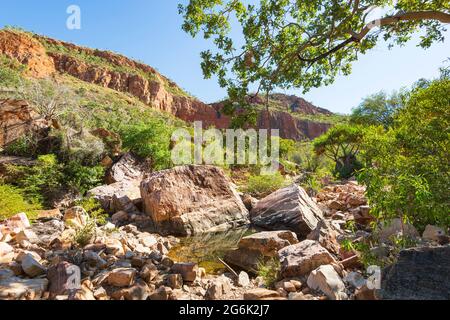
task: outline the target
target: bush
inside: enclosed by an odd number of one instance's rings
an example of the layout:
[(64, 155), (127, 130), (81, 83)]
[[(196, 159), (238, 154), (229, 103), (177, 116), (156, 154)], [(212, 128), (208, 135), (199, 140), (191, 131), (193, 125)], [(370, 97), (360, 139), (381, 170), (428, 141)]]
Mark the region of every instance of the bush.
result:
[(90, 218), (94, 220), (97, 224), (102, 225), (106, 224), (107, 220), (109, 216), (104, 210), (102, 207), (100, 202), (94, 198), (90, 197), (88, 198), (83, 198), (82, 200), (76, 201), (76, 205), (81, 207), (88, 213)]
[(65, 166), (63, 170), (65, 178), (65, 184), (75, 191), (82, 195), (91, 189), (102, 184), (103, 178), (105, 173), (105, 169), (99, 165), (91, 167), (82, 165), (78, 162), (72, 161)]
[(281, 174), (277, 172), (276, 174), (270, 175), (261, 175), (253, 176), (255, 175), (250, 176), (245, 191), (249, 193), (254, 196), (260, 197), (264, 197), (277, 190), (287, 185), (287, 181), (285, 179)]
[(160, 170), (168, 168), (171, 166), (171, 152), (170, 150), (171, 138), (174, 128), (161, 119), (153, 118), (139, 124), (125, 126), (121, 130), (121, 135), (123, 142), (123, 147), (133, 152), (139, 156), (150, 160), (152, 169), (156, 170)]
[(257, 267), (256, 274), (260, 277), (262, 277), (267, 288), (269, 288), (273, 287), (276, 281), (278, 280), (280, 271), (280, 262), (277, 258), (273, 258), (269, 260), (261, 260), (258, 262)]
[(27, 214), (30, 219), (32, 219), (35, 217), (36, 211), (41, 209), (40, 205), (35, 202), (37, 201), (26, 201), (23, 196), (21, 191), (18, 189), (8, 185), (0, 184), (0, 220), (6, 219), (16, 214), (23, 212)]
[(450, 163), (448, 157), (450, 153), (450, 95), (450, 79), (432, 82), (429, 87), (418, 89), (413, 93), (405, 108), (400, 111), (392, 128), (386, 132), (378, 128), (373, 128), (367, 132), (363, 142), (364, 158), (368, 166), (362, 172), (359, 177), (360, 181), (367, 185), (367, 197), (377, 218), (382, 220), (400, 217), (412, 222), (419, 230), (423, 230), (428, 223), (450, 228), (450, 204), (448, 200), (448, 195), (450, 176)]

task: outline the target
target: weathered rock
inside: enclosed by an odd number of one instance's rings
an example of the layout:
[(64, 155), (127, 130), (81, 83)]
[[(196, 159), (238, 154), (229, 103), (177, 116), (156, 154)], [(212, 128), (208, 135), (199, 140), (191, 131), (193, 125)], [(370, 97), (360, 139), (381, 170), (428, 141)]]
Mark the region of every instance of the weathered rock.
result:
[(389, 243), (392, 241), (392, 237), (394, 237), (398, 235), (411, 238), (416, 238), (420, 237), (418, 232), (413, 225), (407, 223), (403, 223), (400, 217), (392, 220), (384, 226), (379, 230), (379, 238), (382, 243)]
[(2, 257), (12, 252), (13, 252), (14, 249), (10, 245), (5, 242), (0, 242), (0, 257)]
[(94, 296), (97, 300), (107, 300), (108, 298), (107, 292), (106, 291), (103, 287), (99, 287), (93, 292)]
[(146, 264), (142, 269), (140, 273), (140, 277), (145, 281), (148, 283), (149, 283), (154, 280), (159, 273), (159, 272), (156, 266), (152, 264)]
[(149, 296), (149, 299), (152, 300), (171, 300), (173, 297), (173, 292), (171, 288), (163, 286), (161, 286), (153, 293)]
[(436, 226), (431, 225), (427, 225), (423, 233), (422, 237), (427, 240), (439, 242), (442, 236), (445, 236), (445, 232), (443, 229)]
[(64, 295), (69, 294), (69, 290), (75, 290), (79, 289), (81, 277), (81, 272), (79, 267), (75, 265), (71, 264), (67, 262), (62, 262), (50, 267), (47, 273), (47, 277), (49, 281), (49, 291), (51, 295)]
[(168, 286), (173, 289), (179, 289), (183, 287), (183, 278), (181, 274), (169, 274), (166, 279), (167, 283)]
[(26, 254), (23, 259), (22, 258), (21, 265), (23, 270), (28, 276), (32, 278), (43, 274), (46, 272), (46, 268), (30, 254)]
[(307, 239), (317, 241), (325, 248), (329, 251), (337, 255), (339, 254), (341, 247), (337, 240), (337, 239), (341, 233), (339, 230), (330, 223), (325, 220), (321, 220), (313, 231), (309, 235), (308, 233)]
[(172, 273), (178, 274), (182, 274), (183, 281), (189, 282), (193, 282), (197, 278), (198, 270), (198, 265), (195, 263), (175, 263), (171, 268)]
[(292, 277), (305, 275), (320, 266), (336, 262), (329, 252), (318, 243), (318, 242), (310, 240), (305, 240), (300, 243), (285, 247), (278, 252), (281, 263), (281, 273), (283, 277)]
[(227, 252), (224, 257), (225, 261), (231, 264), (242, 268), (248, 271), (255, 271), (258, 263), (262, 260), (269, 260), (270, 258), (277, 257), (278, 251), (283, 248), (292, 244), (298, 243), (295, 233), (288, 231), (265, 231), (246, 236), (241, 239), (238, 245), (238, 249)]
[(16, 234), (25, 229), (30, 228), (31, 225), (25, 213), (20, 213), (18, 214), (13, 216), (1, 222), (0, 223), (0, 232), (3, 236), (9, 234), (14, 233)]
[(37, 220), (57, 219), (61, 219), (62, 217), (61, 211), (58, 209), (53, 209), (51, 210), (42, 210), (38, 212)]
[(253, 209), (256, 205), (258, 201), (257, 199), (248, 194), (245, 194), (242, 198), (242, 200), (245, 206), (249, 211)]
[(317, 205), (307, 194), (305, 190), (295, 184), (290, 186), (276, 191), (258, 202), (256, 206), (251, 210), (250, 216), (252, 223), (263, 228), (273, 230), (290, 230), (296, 233), (302, 239), (306, 237), (311, 231), (315, 229), (319, 221), (323, 219), (322, 213)]
[(128, 180), (137, 180), (142, 179), (143, 176), (144, 166), (143, 162), (131, 153), (126, 153), (114, 164), (108, 172), (106, 176), (106, 180), (108, 184), (112, 184), (118, 182), (122, 182)]
[(242, 271), (241, 271), (238, 276), (237, 282), (237, 286), (238, 285), (242, 287), (246, 287), (250, 285), (250, 280), (249, 276), (246, 272)]
[(324, 293), (329, 299), (334, 300), (340, 300), (348, 298), (345, 292), (345, 286), (342, 280), (338, 274), (335, 270), (332, 265), (321, 265), (320, 267), (312, 271), (307, 279), (307, 283), (309, 287), (313, 290), (318, 290)]
[(131, 286), (134, 282), (135, 277), (136, 273), (136, 270), (132, 268), (117, 268), (110, 272), (107, 279), (108, 284), (113, 286), (120, 287), (126, 287)]
[(64, 221), (66, 225), (66, 226), (70, 227), (81, 228), (85, 226), (87, 222), (89, 217), (85, 210), (81, 207), (76, 206), (78, 207), (73, 207), (65, 211), (64, 216)]
[(111, 219), (114, 224), (125, 222), (129, 219), (129, 215), (127, 212), (123, 211), (119, 211), (117, 212), (111, 216)]
[(252, 289), (245, 292), (244, 295), (244, 300), (258, 300), (276, 298), (280, 297), (280, 294), (276, 291), (266, 289), (262, 288), (255, 288), (257, 289)]
[(394, 300), (450, 300), (450, 245), (438, 247), (423, 247), (413, 248), (401, 251), (397, 262), (383, 270), (381, 280), (381, 288), (380, 295), (383, 299)]
[(134, 285), (128, 288), (124, 288), (116, 291), (111, 295), (112, 298), (118, 300), (124, 299), (125, 300), (147, 300), (150, 294), (150, 289), (146, 283), (142, 280), (138, 279)]
[(9, 277), (5, 279), (0, 279), (0, 300), (20, 300), (18, 299), (35, 300), (40, 299), (42, 295), (47, 289), (48, 283), (48, 279), (23, 279), (16, 277)]
[(135, 204), (141, 200), (139, 185), (141, 181), (139, 178), (134, 180), (125, 180), (108, 185), (105, 185), (97, 187), (88, 191), (88, 195), (98, 200), (106, 211), (113, 214), (119, 211), (124, 211), (130, 213), (134, 213), (139, 211)]
[(37, 236), (39, 243), (43, 243), (44, 245), (48, 245), (55, 239), (61, 236), (61, 235), (64, 230), (65, 226), (63, 221), (55, 219), (50, 220), (45, 222), (37, 222), (32, 225), (31, 229)]
[(141, 185), (141, 193), (144, 205), (144, 211), (150, 216), (157, 231), (164, 234), (189, 235), (205, 232), (210, 232), (229, 229), (229, 228), (248, 223), (248, 212), (234, 188), (221, 169), (211, 166), (190, 165), (177, 167), (152, 174)]
[(211, 282), (209, 284), (206, 291), (205, 298), (205, 299), (210, 300), (217, 300), (221, 299), (230, 292), (232, 287), (230, 279), (224, 276), (222, 276), (215, 279)]

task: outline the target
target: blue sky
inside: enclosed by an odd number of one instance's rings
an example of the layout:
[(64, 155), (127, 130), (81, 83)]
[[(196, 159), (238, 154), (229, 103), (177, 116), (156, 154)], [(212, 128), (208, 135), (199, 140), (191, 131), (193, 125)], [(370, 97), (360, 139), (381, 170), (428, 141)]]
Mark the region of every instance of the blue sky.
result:
[[(178, 15), (177, 4), (187, 0), (70, 0), (42, 0), (38, 1), (17, 0), (13, 1), (2, 1), (0, 8), (0, 27), (7, 25), (19, 26), (30, 31), (89, 47), (111, 50), (142, 61), (154, 67), (177, 83), (183, 88), (205, 102), (213, 102), (225, 97), (226, 91), (220, 88), (214, 79), (204, 80), (201, 72), (199, 53), (207, 48), (210, 44), (201, 38), (193, 39), (181, 30), (182, 18)], [(438, 69), (450, 55), (450, 39), (446, 43), (435, 44), (428, 51), (416, 47), (417, 41), (413, 41), (404, 47), (390, 50), (382, 43), (354, 64), (352, 76), (339, 77), (333, 85), (312, 90), (304, 96), (299, 89), (286, 92), (302, 96), (317, 105), (335, 112), (346, 113), (359, 104), (363, 97), (381, 90), (389, 91), (410, 85), (420, 78), (432, 78), (438, 76)], [(66, 28), (67, 8), (71, 3), (81, 7), (81, 30), (70, 30)], [(446, 37), (450, 38), (450, 31)]]

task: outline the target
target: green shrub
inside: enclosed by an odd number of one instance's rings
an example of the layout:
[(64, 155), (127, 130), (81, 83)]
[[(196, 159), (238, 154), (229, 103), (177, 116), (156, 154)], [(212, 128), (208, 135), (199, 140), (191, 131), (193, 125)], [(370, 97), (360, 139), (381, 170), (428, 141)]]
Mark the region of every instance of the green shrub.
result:
[(8, 88), (9, 89), (13, 89), (19, 86), (22, 80), (22, 72), (25, 70), (25, 66), (21, 64), (16, 60), (10, 59), (10, 58), (0, 54), (0, 87)]
[(249, 177), (247, 185), (244, 191), (251, 194), (254, 196), (262, 197), (266, 196), (275, 191), (287, 185), (287, 181), (285, 179), (281, 174), (277, 172), (276, 174), (270, 175), (259, 175), (255, 176), (253, 175)]
[(275, 283), (279, 278), (280, 271), (281, 265), (280, 267), (280, 262), (277, 258), (273, 258), (268, 260), (262, 259), (257, 263), (257, 267), (256, 274), (260, 277), (262, 277), (267, 288), (269, 288), (273, 287)]
[(107, 220), (109, 216), (104, 210), (101, 205), (99, 201), (94, 198), (90, 197), (86, 198), (84, 198), (78, 201), (76, 201), (76, 205), (81, 207), (88, 213), (90, 218), (94, 220), (97, 224), (102, 225), (106, 224)]
[(74, 236), (74, 241), (81, 247), (83, 247), (91, 243), (92, 243), (96, 236), (96, 225), (97, 227), (95, 220), (91, 219), (89, 219), (85, 226), (77, 230)]
[(133, 152), (141, 157), (149, 159), (153, 170), (160, 170), (168, 168), (171, 166), (171, 153), (170, 148), (171, 138), (174, 128), (161, 119), (153, 118), (139, 124), (124, 126), (121, 131), (121, 135), (123, 142), (123, 147)]
[(449, 159), (450, 149), (450, 80), (433, 81), (428, 87), (416, 89), (404, 108), (400, 110), (392, 128), (386, 132), (378, 128), (371, 128), (366, 134), (363, 142), (364, 158), (367, 166), (359, 176), (359, 180), (367, 186), (367, 196), (372, 207), (371, 211), (379, 220), (386, 220), (397, 217), (411, 221), (419, 230), (423, 230), (427, 224), (439, 225), (445, 228), (450, 227), (450, 204), (448, 195), (450, 176), (450, 163)]
[(35, 217), (36, 211), (41, 209), (40, 205), (35, 202), (37, 201), (26, 201), (22, 193), (19, 189), (9, 185), (0, 184), (0, 220), (6, 219), (16, 214), (23, 212), (27, 214), (30, 219), (32, 219)]
[(22, 189), (25, 195), (30, 198), (37, 199), (42, 203), (61, 188), (62, 175), (61, 171), (62, 167), (58, 162), (55, 155), (52, 154), (48, 155), (43, 155), (38, 157), (36, 166), (10, 166), (11, 174), (16, 177), (15, 185)]
[(75, 191), (82, 195), (83, 195), (89, 190), (102, 184), (103, 179), (105, 172), (105, 168), (99, 165), (91, 167), (82, 165), (78, 162), (72, 161), (64, 167), (63, 171), (65, 178), (65, 184)]
[(38, 140), (36, 136), (32, 134), (28, 134), (21, 137), (6, 146), (3, 153), (14, 156), (29, 157), (33, 157), (37, 154), (38, 144)]

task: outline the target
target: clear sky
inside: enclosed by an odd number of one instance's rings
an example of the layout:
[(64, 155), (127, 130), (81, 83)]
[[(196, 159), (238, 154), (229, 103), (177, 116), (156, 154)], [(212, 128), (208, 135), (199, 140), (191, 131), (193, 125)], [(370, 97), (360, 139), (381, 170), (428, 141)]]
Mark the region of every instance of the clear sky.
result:
[[(226, 91), (220, 88), (215, 80), (204, 80), (201, 72), (199, 53), (211, 45), (201, 38), (193, 39), (181, 30), (182, 19), (178, 14), (177, 6), (179, 2), (187, 3), (187, 0), (64, 0), (43, 0), (37, 1), (16, 0), (2, 2), (0, 9), (0, 27), (7, 25), (18, 26), (37, 33), (89, 47), (111, 50), (142, 61), (158, 69), (161, 73), (175, 81), (178, 85), (205, 102), (213, 102), (225, 97)], [(335, 112), (347, 113), (367, 95), (382, 90), (391, 91), (411, 84), (420, 78), (432, 78), (438, 76), (438, 69), (450, 55), (450, 30), (445, 43), (435, 44), (428, 51), (416, 47), (417, 41), (413, 41), (404, 47), (388, 50), (386, 44), (381, 44), (354, 64), (352, 76), (339, 77), (334, 85), (315, 89), (303, 96), (299, 89), (287, 92), (304, 97), (318, 106), (323, 107)], [(70, 30), (66, 28), (67, 7), (74, 4), (81, 8), (81, 30)]]

